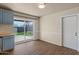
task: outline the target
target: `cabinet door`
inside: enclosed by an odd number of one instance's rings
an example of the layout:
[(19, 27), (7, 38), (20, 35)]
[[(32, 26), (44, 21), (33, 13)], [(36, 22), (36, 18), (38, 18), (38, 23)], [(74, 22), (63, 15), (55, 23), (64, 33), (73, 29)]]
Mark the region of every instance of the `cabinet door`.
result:
[(2, 24), (2, 9), (0, 9), (0, 24)]
[(3, 51), (9, 50), (14, 48), (14, 36), (7, 36), (9, 37), (4, 37), (3, 40)]
[(3, 24), (8, 24), (13, 25), (13, 13), (12, 12), (7, 10), (3, 10)]
[(1, 53), (2, 44), (1, 37), (0, 40), (0, 51)]

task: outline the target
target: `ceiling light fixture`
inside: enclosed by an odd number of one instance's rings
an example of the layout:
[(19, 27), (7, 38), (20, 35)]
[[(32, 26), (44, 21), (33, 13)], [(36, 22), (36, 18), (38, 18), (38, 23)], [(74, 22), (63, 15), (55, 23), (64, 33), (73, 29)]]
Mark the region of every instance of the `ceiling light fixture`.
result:
[(45, 8), (45, 3), (40, 3), (38, 6), (38, 8), (43, 9), (41, 8)]

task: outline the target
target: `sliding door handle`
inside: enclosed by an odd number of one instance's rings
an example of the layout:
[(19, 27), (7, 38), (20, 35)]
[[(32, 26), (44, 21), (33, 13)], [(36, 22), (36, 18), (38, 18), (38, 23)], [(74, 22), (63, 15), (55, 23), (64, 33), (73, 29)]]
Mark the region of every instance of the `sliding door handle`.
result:
[(75, 36), (77, 36), (77, 32), (75, 32)]

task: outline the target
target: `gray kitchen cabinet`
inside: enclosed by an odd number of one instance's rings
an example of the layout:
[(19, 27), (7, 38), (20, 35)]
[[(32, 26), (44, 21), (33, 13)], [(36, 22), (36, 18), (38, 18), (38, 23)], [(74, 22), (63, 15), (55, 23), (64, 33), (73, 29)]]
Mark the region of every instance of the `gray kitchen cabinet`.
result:
[(1, 51), (1, 46), (2, 48), (1, 44), (2, 45), (1, 41), (1, 37), (0, 40), (0, 53)]
[(0, 49), (1, 51), (0, 52), (9, 50), (14, 48), (14, 35), (9, 35), (11, 36), (7, 36), (0, 38)]
[(4, 37), (3, 40), (3, 51), (10, 50), (8, 49), (13, 49), (14, 47), (14, 36), (6, 36), (8, 37)]
[(13, 17), (13, 12), (9, 10), (1, 9), (0, 10), (0, 24), (4, 24), (13, 25), (13, 20), (14, 22)]
[[(15, 48), (14, 47), (14, 35), (9, 35), (8, 33), (6, 37), (5, 35), (6, 34), (0, 36), (0, 52), (1, 52)], [(12, 11), (7, 10), (3, 9), (0, 9), (0, 24), (7, 25), (13, 25), (13, 20), (14, 22), (13, 16), (14, 16)], [(12, 29), (11, 29), (12, 31), (14, 30)], [(10, 29), (10, 28), (9, 27), (9, 29)], [(5, 28), (5, 30), (6, 30), (6, 29)], [(4, 32), (5, 32), (5, 31), (4, 30)]]
[(2, 9), (0, 9), (0, 24), (2, 24), (3, 23), (2, 18)]
[(7, 10), (3, 10), (3, 24), (8, 24), (13, 25), (13, 15), (12, 11)]

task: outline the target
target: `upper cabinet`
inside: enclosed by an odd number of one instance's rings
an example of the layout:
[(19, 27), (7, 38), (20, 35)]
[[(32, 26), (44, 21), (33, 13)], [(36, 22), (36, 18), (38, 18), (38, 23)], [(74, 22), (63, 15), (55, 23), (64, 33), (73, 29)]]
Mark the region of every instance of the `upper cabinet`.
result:
[(3, 23), (2, 18), (2, 9), (0, 9), (0, 24), (2, 24)]
[(8, 10), (0, 9), (0, 24), (14, 25), (13, 24), (13, 12)]

